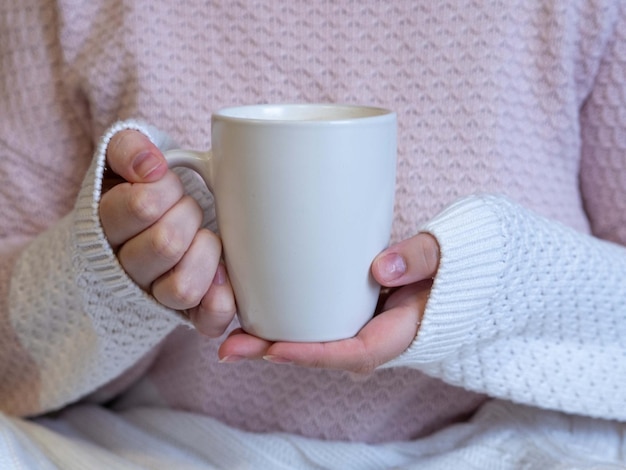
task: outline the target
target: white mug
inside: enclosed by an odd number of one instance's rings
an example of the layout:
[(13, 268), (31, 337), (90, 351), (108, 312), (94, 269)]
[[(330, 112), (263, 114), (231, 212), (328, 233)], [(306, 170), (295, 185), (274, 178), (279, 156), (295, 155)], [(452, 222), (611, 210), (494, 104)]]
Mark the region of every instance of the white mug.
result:
[(247, 105), (224, 109), (212, 115), (211, 151), (170, 150), (165, 154), (170, 166), (185, 166), (198, 172), (214, 196), (218, 228), (223, 244), (225, 262), (235, 295), (240, 323), (245, 332), (273, 341), (324, 342), (352, 337), (372, 318), (381, 288), (373, 279), (370, 270), (374, 257), (388, 245), (393, 213), (396, 165), (396, 115), (388, 110), (372, 107), (328, 104)]

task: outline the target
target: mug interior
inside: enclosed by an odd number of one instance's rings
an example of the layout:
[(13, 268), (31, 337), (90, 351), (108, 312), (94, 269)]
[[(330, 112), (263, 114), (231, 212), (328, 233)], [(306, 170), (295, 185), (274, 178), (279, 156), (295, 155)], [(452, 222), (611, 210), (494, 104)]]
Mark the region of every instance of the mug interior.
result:
[(391, 111), (382, 108), (367, 106), (332, 104), (268, 104), (266, 105), (253, 105), (228, 108), (218, 111), (214, 116), (223, 118), (239, 120), (280, 121), (284, 122), (313, 121), (340, 121), (376, 117), (391, 114)]

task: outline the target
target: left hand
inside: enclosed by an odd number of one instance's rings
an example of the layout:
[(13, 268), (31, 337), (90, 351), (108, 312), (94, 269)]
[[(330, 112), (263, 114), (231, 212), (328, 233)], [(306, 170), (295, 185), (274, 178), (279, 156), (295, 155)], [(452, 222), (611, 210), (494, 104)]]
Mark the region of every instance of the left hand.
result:
[(109, 144), (106, 155), (110, 172), (105, 173), (103, 181), (104, 192), (99, 204), (99, 215), (104, 233), (121, 266), (135, 283), (157, 301), (168, 308), (185, 312), (198, 331), (210, 337), (220, 337), (235, 316), (235, 302), (227, 273), (221, 261), (222, 245), (217, 235), (202, 227), (203, 211), (194, 199), (185, 195), (183, 184), (175, 173), (170, 170), (162, 153), (143, 133), (133, 130), (124, 130), (114, 135)]
[(383, 304), (382, 311), (364, 326), (354, 338), (322, 343), (271, 342), (248, 334), (240, 329), (234, 331), (222, 344), (218, 354), (223, 362), (233, 362), (244, 359), (264, 359), (277, 363), (290, 363), (308, 367), (344, 370), (360, 374), (370, 373), (378, 366), (395, 358), (408, 348), (415, 338), (425, 309), (434, 277), (438, 268), (440, 256), (438, 243), (431, 234), (421, 233), (390, 247), (378, 255), (372, 263), (372, 275), (381, 285), (393, 289)]

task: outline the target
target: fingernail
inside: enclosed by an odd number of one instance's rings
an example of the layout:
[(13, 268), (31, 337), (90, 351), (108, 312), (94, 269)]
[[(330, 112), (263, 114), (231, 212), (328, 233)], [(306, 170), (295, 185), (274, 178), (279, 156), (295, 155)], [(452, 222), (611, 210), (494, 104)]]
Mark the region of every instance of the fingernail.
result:
[(276, 364), (291, 364), (292, 362), (291, 360), (278, 356), (268, 355), (263, 357), (263, 359), (269, 362)]
[(383, 281), (393, 281), (399, 278), (405, 273), (407, 268), (405, 260), (397, 253), (389, 253), (378, 260), (379, 274)]
[(133, 164), (133, 169), (138, 176), (142, 178), (146, 178), (154, 171), (162, 165), (163, 163), (162, 159), (158, 157), (153, 153), (149, 151), (145, 151), (138, 154), (135, 158)]
[(213, 284), (218, 285), (224, 285), (226, 282), (226, 271), (224, 265), (220, 263), (217, 268), (215, 275), (214, 274)]
[(234, 355), (230, 355), (220, 359), (218, 363), (234, 363), (243, 361), (245, 358), (241, 356)]

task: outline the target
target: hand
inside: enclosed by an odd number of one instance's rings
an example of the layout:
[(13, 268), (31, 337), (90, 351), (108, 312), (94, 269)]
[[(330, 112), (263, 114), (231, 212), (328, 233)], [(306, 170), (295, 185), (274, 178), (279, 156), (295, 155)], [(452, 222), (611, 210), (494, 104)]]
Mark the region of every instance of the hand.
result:
[(108, 167), (119, 177), (113, 183), (109, 177), (104, 183), (106, 191), (100, 201), (99, 214), (104, 232), (125, 271), (141, 288), (150, 293), (162, 304), (170, 308), (186, 312), (199, 331), (210, 336), (220, 336), (236, 314), (234, 298), (225, 269), (221, 261), (221, 241), (215, 234), (201, 227), (203, 213), (196, 201), (184, 193), (182, 184), (176, 174), (169, 170), (163, 155), (146, 136), (136, 131), (128, 130), (117, 133), (111, 140), (107, 150)]
[(396, 357), (409, 347), (416, 335), (439, 263), (439, 247), (435, 237), (426, 233), (420, 233), (385, 250), (377, 256), (372, 265), (372, 274), (381, 285), (391, 289), (390, 294), (383, 301), (382, 312), (377, 315), (353, 338), (325, 343), (310, 343), (270, 342), (247, 334), (241, 329), (234, 331), (219, 348), (219, 356), (223, 362), (232, 362), (243, 359), (263, 358), (275, 363), (290, 363), (309, 367), (337, 369), (366, 374), (372, 371), (378, 366)]

